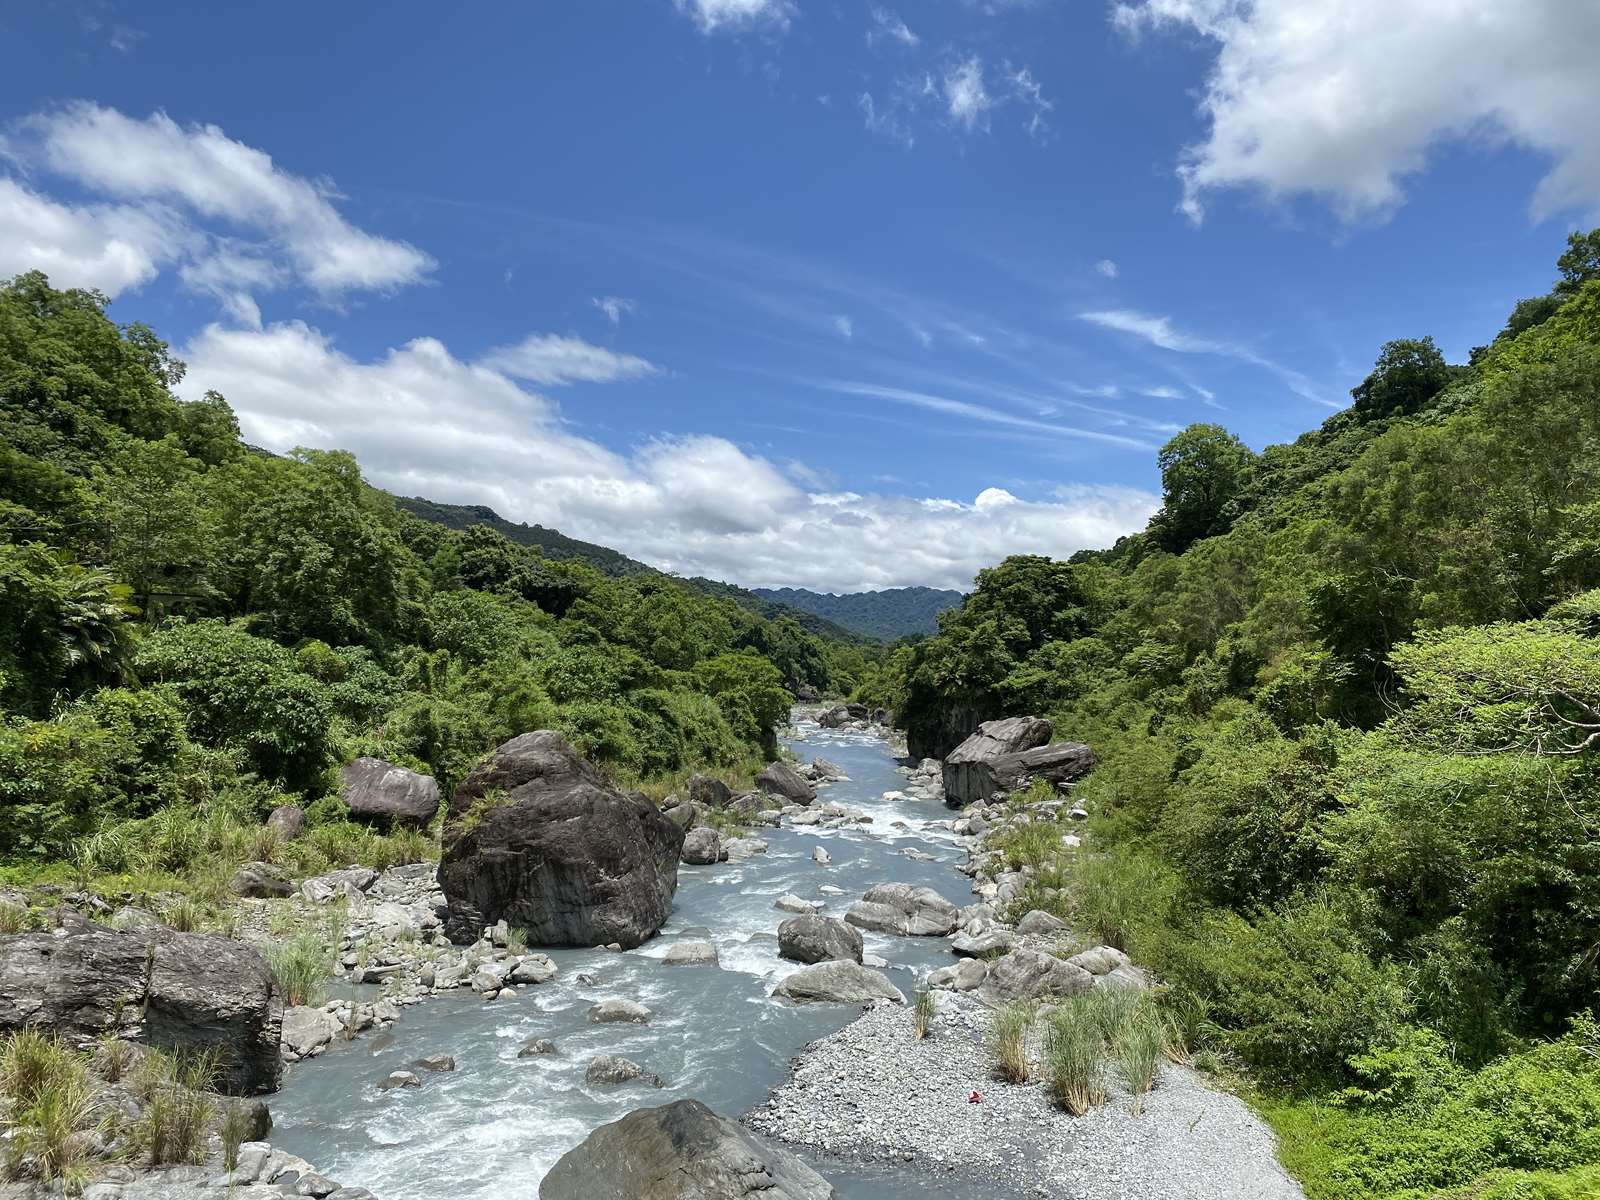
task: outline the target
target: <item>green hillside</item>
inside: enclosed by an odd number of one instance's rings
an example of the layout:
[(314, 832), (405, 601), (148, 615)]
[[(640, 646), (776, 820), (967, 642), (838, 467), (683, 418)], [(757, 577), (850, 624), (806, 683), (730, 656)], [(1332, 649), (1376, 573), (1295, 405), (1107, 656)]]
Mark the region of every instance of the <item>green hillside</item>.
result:
[(961, 605), (963, 594), (957, 591), (924, 587), (907, 587), (855, 593), (835, 594), (786, 587), (777, 589), (753, 589), (758, 596), (815, 614), (855, 632), (886, 641), (912, 636), (933, 634), (938, 629), (938, 614)]

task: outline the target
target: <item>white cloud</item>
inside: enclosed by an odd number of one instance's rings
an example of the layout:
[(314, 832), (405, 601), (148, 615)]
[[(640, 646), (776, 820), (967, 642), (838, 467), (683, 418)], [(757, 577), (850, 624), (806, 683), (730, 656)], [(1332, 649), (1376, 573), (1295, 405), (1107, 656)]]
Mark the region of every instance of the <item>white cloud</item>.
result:
[(863, 114), (865, 128), (870, 132), (884, 136), (908, 149), (914, 148), (915, 138), (907, 122), (902, 116), (899, 103), (893, 103), (880, 107), (870, 92), (859, 95), (858, 104)]
[(907, 47), (915, 47), (920, 43), (920, 39), (897, 14), (890, 10), (879, 6), (873, 6), (870, 11), (872, 23), (867, 32), (867, 39), (869, 46), (882, 39), (889, 39)]
[(1140, 389), (1140, 394), (1152, 398), (1168, 400), (1180, 400), (1185, 398), (1185, 394), (1177, 389), (1169, 386), (1161, 385)]
[(657, 369), (644, 358), (612, 351), (573, 337), (535, 334), (516, 344), (491, 350), (482, 360), (482, 365), (512, 377), (543, 385), (556, 385), (574, 382), (610, 382), (653, 374)]
[(709, 34), (721, 31), (741, 31), (762, 26), (786, 29), (795, 11), (792, 0), (674, 0), (678, 11), (691, 17), (703, 33)]
[(112, 297), (148, 282), (184, 252), (191, 239), (180, 220), (162, 209), (145, 210), (121, 205), (68, 205), (43, 196), (0, 176), (0, 279), (34, 269), (45, 271), (55, 286), (97, 288)]
[(637, 302), (631, 299), (613, 296), (591, 298), (594, 306), (602, 312), (613, 325), (619, 324), (624, 316), (631, 316), (637, 312)]
[(80, 102), (18, 121), (4, 144), (5, 156), (32, 179), (52, 173), (108, 198), (106, 203), (87, 205), (62, 202), (15, 181), (0, 178), (0, 258), (46, 269), (57, 283), (96, 286), (112, 294), (143, 283), (173, 265), (187, 288), (216, 297), (234, 318), (248, 324), (260, 323), (255, 294), (299, 283), (327, 300), (357, 289), (385, 291), (423, 279), (434, 265), (430, 257), (406, 243), (368, 233), (347, 222), (334, 205), (339, 198), (328, 181), (313, 181), (282, 170), (264, 152), (231, 139), (213, 125), (181, 126), (160, 112), (142, 120), (93, 104)]
[(988, 113), (995, 103), (985, 87), (983, 64), (977, 56), (973, 55), (955, 64), (944, 75), (942, 87), (947, 114), (952, 121), (967, 130), (988, 127)]
[(183, 350), (191, 369), (182, 387), (188, 396), (216, 387), (234, 404), (247, 439), (279, 452), (297, 445), (351, 449), (373, 483), (399, 493), (491, 505), (513, 520), (536, 521), (619, 549), (663, 568), (759, 586), (790, 584), (838, 591), (920, 584), (967, 588), (976, 572), (1010, 553), (1069, 554), (1141, 527), (1160, 502), (1152, 494), (1127, 488), (1076, 488), (1031, 501), (996, 487), (980, 490), (975, 500), (805, 491), (769, 460), (716, 436), (661, 437), (619, 454), (573, 432), (552, 404), (488, 365), (460, 361), (435, 339), (421, 338), (367, 363), (353, 359), (309, 325), (292, 321), (253, 331), (209, 326)]
[(881, 400), (898, 405), (913, 407), (1014, 430), (1045, 435), (1065, 441), (1088, 440), (1131, 449), (1152, 450), (1156, 447), (1147, 442), (1125, 435), (1078, 428), (1022, 416), (1012, 412), (970, 402), (904, 388), (854, 381), (833, 381), (821, 385), (841, 394)]
[(1116, 279), (1119, 274), (1119, 267), (1115, 261), (1108, 259), (1101, 259), (1095, 265), (1095, 270), (1102, 276), (1108, 279)]
[[(1191, 334), (1177, 329), (1168, 317), (1150, 315), (1131, 310), (1106, 310), (1079, 313), (1079, 319), (1137, 337), (1161, 349), (1186, 354), (1205, 354), (1231, 358), (1253, 365), (1274, 374), (1292, 391), (1303, 398), (1337, 410), (1341, 405), (1325, 399), (1305, 375), (1241, 345)], [(1197, 387), (1196, 391), (1209, 401), (1211, 394)]]
[(839, 336), (848, 341), (853, 339), (853, 323), (850, 317), (844, 315), (834, 316), (833, 321), (834, 327)]
[(1600, 111), (1600, 73), (1594, 62), (1600, 41), (1600, 6), (1585, 0), (1165, 0), (1132, 0), (1115, 5), (1114, 20), (1124, 31), (1187, 28), (1219, 44), (1200, 108), (1210, 125), (1204, 140), (1188, 149), (1178, 170), (1183, 182), (1182, 208), (1195, 221), (1202, 219), (1206, 193), (1221, 188), (1252, 187), (1275, 199), (1304, 193), (1327, 198), (1346, 219), (1383, 217), (1404, 201), (1404, 180), (1424, 170), (1430, 152), (1448, 143), (1510, 144), (1544, 157), (1552, 164), (1531, 198), (1532, 214), (1541, 219), (1563, 211), (1600, 212), (1600, 137), (1595, 136), (1595, 114)]

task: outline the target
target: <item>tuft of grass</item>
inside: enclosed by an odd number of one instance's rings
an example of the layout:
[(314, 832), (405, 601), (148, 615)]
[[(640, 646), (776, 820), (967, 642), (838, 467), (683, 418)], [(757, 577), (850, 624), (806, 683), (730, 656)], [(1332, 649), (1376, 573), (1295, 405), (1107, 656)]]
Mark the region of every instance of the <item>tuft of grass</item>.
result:
[(7, 900), (0, 900), (0, 935), (5, 935), (21, 933), (26, 927), (28, 915), (26, 907)]
[(56, 1035), (31, 1028), (18, 1031), (0, 1042), (0, 1086), (10, 1103), (7, 1119), (10, 1135), (5, 1141), (4, 1162), (6, 1173), (15, 1178), (25, 1162), (45, 1183), (61, 1183), (69, 1194), (77, 1194), (87, 1180), (88, 1141), (84, 1134), (93, 1098), (84, 1059)]
[(1014, 1001), (994, 1013), (991, 1042), (1000, 1076), (1009, 1082), (1017, 1084), (1026, 1082), (1031, 1071), (1027, 1053), (1027, 1037), (1034, 1020), (1033, 1007), (1028, 1001)]
[(246, 1139), (250, 1126), (250, 1115), (246, 1106), (238, 1101), (230, 1101), (224, 1106), (218, 1132), (222, 1142), (224, 1171), (230, 1173), (237, 1167), (239, 1148)]
[(1061, 1005), (1052, 1016), (1046, 1030), (1045, 1057), (1048, 1087), (1055, 1102), (1073, 1116), (1082, 1115), (1106, 1100), (1103, 1056), (1104, 1042), (1100, 1022), (1093, 1007), (1080, 998)]
[(302, 934), (290, 940), (265, 947), (264, 955), (278, 983), (286, 1004), (295, 1006), (320, 1004), (326, 999), (327, 983), (332, 967), (332, 956), (328, 943), (313, 934)]
[(132, 1044), (118, 1036), (115, 1032), (107, 1031), (98, 1038), (93, 1054), (93, 1065), (96, 1072), (109, 1083), (120, 1082), (128, 1073), (136, 1056)]
[(1136, 1115), (1143, 1109), (1143, 1096), (1153, 1088), (1168, 1042), (1168, 1029), (1164, 1015), (1147, 1000), (1130, 1010), (1112, 1038), (1112, 1049), (1123, 1081), (1133, 1095), (1133, 1110)]
[(507, 940), (507, 951), (513, 955), (526, 955), (529, 947), (527, 930), (519, 927), (513, 927), (509, 929)]
[(131, 1142), (139, 1156), (151, 1166), (170, 1164), (194, 1164), (206, 1161), (208, 1133), (217, 1116), (217, 1103), (208, 1090), (215, 1084), (219, 1058), (213, 1050), (198, 1054), (171, 1055), (152, 1049), (143, 1056), (134, 1074), (134, 1089), (144, 1098), (145, 1108), (131, 1132)]
[(924, 988), (916, 993), (912, 1011), (914, 1037), (919, 1040), (926, 1038), (929, 1034), (937, 1012), (937, 1002), (934, 994), (930, 989)]
[(203, 905), (188, 896), (181, 896), (165, 906), (161, 913), (162, 921), (177, 932), (197, 932), (203, 929), (207, 923), (208, 915)]

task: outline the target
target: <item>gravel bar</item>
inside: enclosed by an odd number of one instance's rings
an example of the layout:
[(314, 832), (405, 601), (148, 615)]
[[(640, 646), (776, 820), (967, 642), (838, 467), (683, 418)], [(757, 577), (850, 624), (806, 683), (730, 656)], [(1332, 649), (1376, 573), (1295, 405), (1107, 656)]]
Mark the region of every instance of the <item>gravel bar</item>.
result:
[(1277, 1164), (1275, 1135), (1240, 1099), (1209, 1087), (1190, 1069), (1166, 1065), (1136, 1116), (1130, 1095), (1113, 1086), (1110, 1101), (1082, 1117), (1071, 1117), (1052, 1104), (1042, 1084), (1011, 1085), (995, 1076), (985, 1042), (992, 1015), (967, 996), (945, 993), (930, 1037), (916, 1040), (910, 1011), (890, 1003), (872, 1007), (842, 1031), (809, 1045), (794, 1064), (790, 1078), (744, 1121), (767, 1136), (843, 1159), (907, 1164), (948, 1182), (962, 1178), (983, 1180), (986, 1192), (1036, 1200), (1305, 1200), (1302, 1188)]

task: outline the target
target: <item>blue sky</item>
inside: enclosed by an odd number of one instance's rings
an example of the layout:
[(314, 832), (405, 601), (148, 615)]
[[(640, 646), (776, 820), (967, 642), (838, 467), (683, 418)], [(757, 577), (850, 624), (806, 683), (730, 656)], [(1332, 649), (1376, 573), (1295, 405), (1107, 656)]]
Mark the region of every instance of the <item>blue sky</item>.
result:
[(0, 276), (39, 265), (58, 283), (102, 287), (117, 318), (154, 325), (191, 364), (185, 391), (222, 390), (258, 443), (349, 447), (378, 485), (449, 501), (482, 502), (690, 574), (836, 590), (918, 583), (960, 587), (1007, 552), (1069, 553), (1141, 526), (1157, 501), (1156, 448), (1189, 421), (1218, 420), (1257, 447), (1292, 438), (1343, 405), (1386, 338), (1432, 334), (1453, 360), (1492, 336), (1516, 298), (1545, 291), (1565, 235), (1600, 211), (1599, 5), (1481, 0), (923, 0), (891, 6), (842, 0), (573, 0), (457, 11), (426, 5), (166, 6), (56, 1), (0, 15), (9, 64), (0, 87)]

